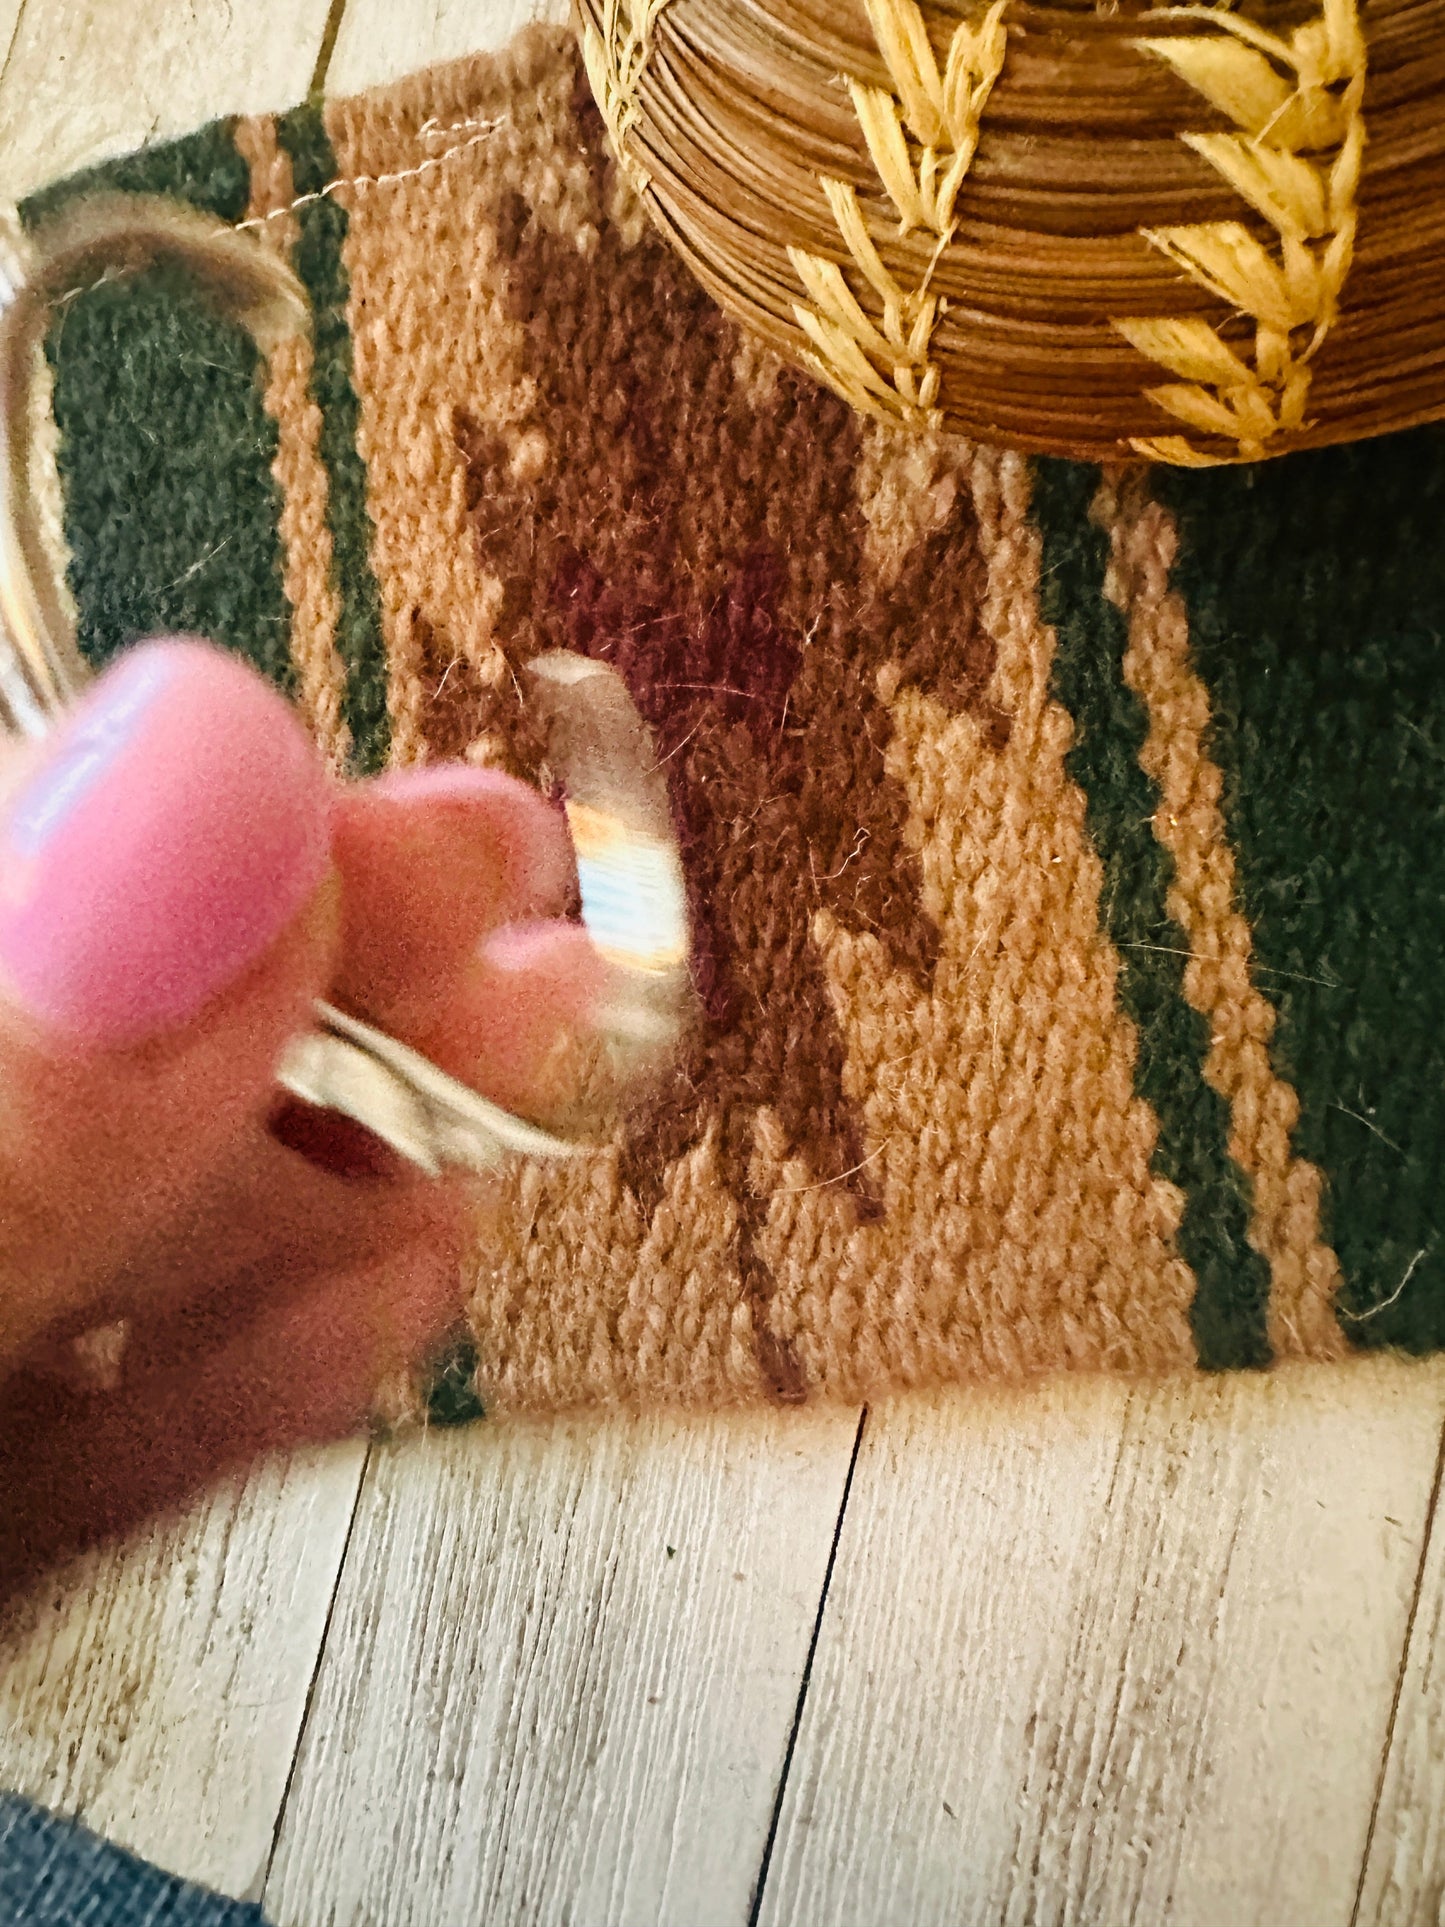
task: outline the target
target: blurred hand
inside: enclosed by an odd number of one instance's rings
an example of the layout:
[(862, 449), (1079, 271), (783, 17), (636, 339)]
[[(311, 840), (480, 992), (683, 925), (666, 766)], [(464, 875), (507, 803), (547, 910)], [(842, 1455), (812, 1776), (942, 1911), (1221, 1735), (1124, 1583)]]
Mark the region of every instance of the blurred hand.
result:
[[(426, 1180), (345, 1121), (283, 1100), (273, 1080), (278, 1059), (321, 995), (405, 1039), (503, 1105), (522, 1110), (556, 1048), (585, 1025), (601, 969), (581, 927), (560, 921), (573, 876), (563, 819), (529, 788), (494, 773), (447, 765), (340, 788), (329, 781), (291, 709), (245, 666), (198, 643), (170, 642), (139, 648), (102, 678), (56, 737), (0, 763), (0, 1597), (64, 1554), (113, 1533), (270, 1447), (342, 1434), (363, 1422), (376, 1381), (433, 1346), (458, 1313), (459, 1256), (487, 1202), (476, 1179)], [(78, 1335), (123, 1318), (131, 1321), (118, 1384), (102, 1388), (57, 1369)]]

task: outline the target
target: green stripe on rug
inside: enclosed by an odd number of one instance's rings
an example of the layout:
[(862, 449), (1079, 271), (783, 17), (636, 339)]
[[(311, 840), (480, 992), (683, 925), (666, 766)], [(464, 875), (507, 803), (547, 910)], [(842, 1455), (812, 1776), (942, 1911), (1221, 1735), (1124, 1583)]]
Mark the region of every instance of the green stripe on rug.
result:
[(1225, 816), (1237, 857), (1241, 898), (1254, 930), (1257, 977), (1280, 1011), (1271, 1056), (1302, 1102), (1294, 1149), (1325, 1172), (1328, 1233), (1342, 1263), (1341, 1326), (1357, 1344), (1425, 1351), (1445, 1345), (1445, 639), (1445, 438), (1430, 430), (1246, 469), (1157, 478), (1182, 533), (1174, 584), (1188, 602), (1195, 664), (1212, 692), (1212, 751), (1225, 775)]
[(1174, 864), (1152, 832), (1159, 792), (1138, 761), (1149, 728), (1143, 704), (1122, 680), (1127, 638), (1126, 620), (1104, 594), (1109, 540), (1089, 517), (1099, 480), (1096, 469), (1052, 459), (1036, 463), (1033, 514), (1042, 537), (1041, 610), (1057, 634), (1053, 692), (1074, 719), (1076, 736), (1065, 765), (1085, 796), (1087, 828), (1104, 868), (1102, 922), (1120, 957), (1117, 998), (1139, 1034), (1134, 1089), (1152, 1106), (1160, 1125), (1151, 1168), (1184, 1192), (1184, 1209), (1176, 1244), (1197, 1278), (1190, 1318), (1200, 1363), (1208, 1369), (1258, 1367), (1271, 1360), (1266, 1325), (1270, 1280), (1267, 1265), (1247, 1242), (1251, 1188), (1228, 1154), (1228, 1106), (1203, 1078), (1209, 1026), (1185, 999), (1183, 979), (1189, 939), (1165, 909)]
[(250, 168), (233, 141), (234, 120), (218, 120), (181, 139), (146, 148), (71, 175), (38, 190), (19, 209), (25, 225), (31, 226), (72, 199), (96, 191), (116, 191), (180, 198), (233, 224), (244, 217), (250, 199)]
[(321, 192), (337, 178), (337, 165), (318, 104), (308, 103), (277, 119), (277, 139), (291, 159), (296, 194), (321, 196), (298, 210), (300, 233), (292, 261), (311, 298), (314, 317), (314, 358), (311, 391), (321, 413), (320, 453), (329, 475), (328, 520), (333, 542), (333, 582), (341, 602), (336, 645), (348, 671), (344, 708), (358, 773), (371, 773), (386, 765), (390, 745), (387, 662), (378, 586), (371, 565), (372, 526), (368, 510), (366, 471), (357, 446), (360, 406), (354, 381), (351, 339), (347, 320), (349, 281), (343, 253), (349, 218), (335, 197)]
[[(66, 302), (48, 336), (70, 567), (82, 651), (97, 667), (138, 637), (164, 631), (199, 633), (249, 658), (283, 688), (291, 688), (289, 628), (278, 527), (281, 499), (271, 474), (277, 431), (264, 410), (261, 358), (246, 331), (222, 319), (181, 270), (164, 268), (95, 285)], [(229, 123), (217, 123), (188, 138), (124, 158), (46, 189), (20, 210), (28, 225), (80, 192), (103, 188), (178, 196), (230, 221), (243, 216), (249, 196), (249, 169), (233, 144)]]

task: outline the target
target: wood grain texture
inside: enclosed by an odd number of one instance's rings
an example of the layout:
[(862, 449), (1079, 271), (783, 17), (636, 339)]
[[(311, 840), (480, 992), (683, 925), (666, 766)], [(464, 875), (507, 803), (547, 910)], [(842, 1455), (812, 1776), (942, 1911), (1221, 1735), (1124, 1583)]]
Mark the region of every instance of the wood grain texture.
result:
[(326, 92), (337, 96), (361, 91), (427, 65), (501, 47), (526, 25), (537, 19), (562, 23), (570, 19), (570, 0), (348, 0), (327, 73)]
[(183, 133), (221, 112), (255, 112), (289, 106), (305, 95), (325, 27), (329, 0), (287, 0), (286, 5), (234, 5), (231, 0), (134, 0), (122, 10), (99, 0), (25, 0), (0, 75), (0, 143), (5, 197), (14, 200), (54, 177), (149, 141)]
[(1445, 1523), (1440, 1518), (1438, 1469), (1436, 1504), (1409, 1641), (1353, 1927), (1438, 1927), (1445, 1914)]
[(742, 1927), (762, 1853), (854, 1441), (857, 1414), (753, 1415), (691, 1421), (517, 1423), (407, 1442), (372, 1459), (265, 1901), (278, 1927), (503, 1927), (503, 1923), (682, 1923)]
[(19, 24), (26, 0), (0, 0), (0, 88), (2, 90), (17, 39)]
[(178, 1524), (159, 1527), (125, 1550), (94, 1558), (35, 1593), (0, 1637), (0, 1784), (64, 1812), (176, 1872), (242, 1897), (255, 1886), (266, 1864), (352, 1512), (366, 1447), (355, 1443), (263, 1466), (241, 1485), (222, 1488)]
[(1109, 1382), (898, 1411), (869, 1421), (857, 1471), (760, 1919), (764, 1922), (1149, 1922), (1191, 1927), (1345, 1927), (1350, 1915), (1415, 1580), (1445, 1402), (1445, 1372), (1383, 1361), (1137, 1391)]

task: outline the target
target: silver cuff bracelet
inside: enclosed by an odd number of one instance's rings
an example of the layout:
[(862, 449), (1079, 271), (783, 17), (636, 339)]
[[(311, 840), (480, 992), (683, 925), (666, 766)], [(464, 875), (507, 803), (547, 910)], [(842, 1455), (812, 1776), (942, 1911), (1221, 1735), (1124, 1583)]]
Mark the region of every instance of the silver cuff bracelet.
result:
[[(0, 228), (0, 732), (40, 737), (56, 724), (90, 679), (53, 540), (47, 543), (36, 482), (38, 397), (44, 395), (44, 338), (58, 300), (79, 288), (169, 259), (189, 270), (222, 312), (247, 330), (264, 354), (311, 324), (304, 290), (285, 263), (251, 236), (169, 201), (107, 193), (77, 200), (27, 234), (11, 212)], [(591, 1040), (601, 1060), (600, 1084), (614, 1096), (676, 1046), (691, 1002), (685, 890), (662, 776), (647, 731), (618, 675), (602, 663), (555, 651), (531, 661), (531, 695), (546, 729), (549, 764), (562, 790), (577, 861), (583, 921), (611, 972), (611, 989)], [(435, 1176), (450, 1166), (487, 1171), (508, 1155), (571, 1158), (589, 1146), (549, 1133), (496, 1106), (397, 1040), (323, 1001), (317, 1003), (315, 1030), (293, 1042), (277, 1069), (278, 1083), (298, 1098), (355, 1120), (419, 1168)]]

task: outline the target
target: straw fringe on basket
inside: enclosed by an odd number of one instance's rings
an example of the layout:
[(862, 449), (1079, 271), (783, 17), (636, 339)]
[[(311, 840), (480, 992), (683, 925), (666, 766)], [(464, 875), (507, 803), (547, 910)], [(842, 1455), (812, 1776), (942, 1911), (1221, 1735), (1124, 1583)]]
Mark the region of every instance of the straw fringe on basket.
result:
[(600, 25), (584, 22), (581, 47), (589, 81), (605, 119), (616, 158), (636, 191), (644, 194), (651, 179), (631, 148), (627, 139), (638, 117), (637, 88), (650, 53), (653, 28), (668, 0), (638, 0), (635, 16), (632, 0), (604, 0)]
[[(893, 91), (849, 80), (848, 87), (870, 155), (897, 214), (900, 239), (919, 228), (935, 236), (937, 244), (920, 286), (905, 291), (888, 270), (869, 235), (857, 193), (847, 182), (824, 176), (821, 184), (853, 263), (884, 304), (881, 327), (864, 312), (835, 263), (792, 247), (789, 256), (814, 305), (795, 304), (794, 315), (818, 353), (804, 356), (810, 369), (862, 412), (915, 427), (936, 425), (940, 371), (928, 355), (940, 303), (928, 290), (939, 258), (954, 236), (958, 195), (977, 148), (982, 113), (1003, 65), (1006, 41), (1002, 18), (1008, 0), (995, 0), (977, 29), (962, 23), (953, 34), (945, 66), (940, 69), (914, 0), (864, 0), (893, 83)], [(908, 142), (909, 132), (922, 149), (916, 162)]]
[(1099, 10), (1087, 1), (760, 0), (577, 0), (588, 71), (622, 162), (658, 224), (715, 296), (862, 411), (918, 430), (940, 425), (1031, 448), (1099, 458), (1138, 454), (1194, 467), (1244, 460), (1409, 425), (1445, 413), (1445, 0), (1256, 0), (1233, 12), (1216, 5)]
[[(1185, 381), (1148, 390), (1151, 400), (1202, 435), (1235, 442), (1239, 459), (1259, 459), (1276, 436), (1304, 425), (1313, 361), (1333, 324), (1353, 257), (1364, 137), (1365, 42), (1353, 0), (1326, 0), (1324, 14), (1285, 39), (1233, 17), (1206, 17), (1199, 40), (1144, 40), (1140, 44), (1168, 64), (1243, 131), (1233, 134), (1184, 134), (1185, 142), (1227, 180), (1277, 237), (1277, 253), (1259, 241), (1238, 221), (1144, 230), (1144, 236), (1195, 282), (1256, 325), (1251, 364), (1204, 319), (1116, 320), (1116, 326), (1135, 348)], [(1177, 436), (1134, 439), (1137, 451), (1180, 466), (1206, 466), (1230, 459)]]

